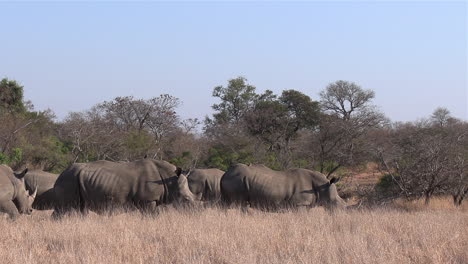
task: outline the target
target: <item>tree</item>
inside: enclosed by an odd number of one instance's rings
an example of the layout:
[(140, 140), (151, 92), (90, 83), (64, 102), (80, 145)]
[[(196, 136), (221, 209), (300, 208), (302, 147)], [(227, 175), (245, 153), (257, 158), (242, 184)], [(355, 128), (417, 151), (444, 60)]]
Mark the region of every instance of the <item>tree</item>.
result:
[(417, 198), (424, 197), (427, 205), (435, 194), (453, 194), (455, 204), (460, 204), (466, 194), (467, 174), (468, 145), (465, 139), (468, 133), (467, 126), (461, 122), (457, 122), (441, 127), (439, 122), (433, 122), (432, 118), (411, 123), (395, 124), (389, 135), (389, 143), (380, 153), (380, 157), (387, 174), (391, 176), (393, 181), (398, 187), (399, 192), (396, 196), (403, 195), (409, 198)]
[(275, 153), (276, 160), (280, 162), (278, 169), (288, 168), (293, 164), (291, 146), (292, 141), (297, 137), (299, 131), (303, 129), (313, 129), (318, 123), (319, 108), (317, 102), (312, 101), (310, 97), (298, 91), (292, 90), (285, 90), (279, 98), (275, 100), (276, 96), (271, 95), (267, 96), (261, 96), (258, 98), (268, 98), (268, 100), (258, 100), (253, 108), (245, 116), (245, 121), (248, 131), (252, 136), (256, 137), (263, 143), (267, 145), (269, 151)]
[(326, 112), (330, 112), (338, 116), (344, 120), (350, 120), (352, 116), (353, 112), (362, 112), (367, 110), (371, 107), (369, 104), (376, 94), (371, 90), (365, 90), (353, 82), (349, 82), (340, 80), (330, 84), (326, 88), (326, 89), (320, 92), (321, 104), (322, 109)]
[(344, 165), (354, 165), (366, 159), (365, 155), (367, 151), (363, 150), (366, 146), (365, 136), (370, 130), (381, 127), (388, 121), (383, 114), (378, 111), (372, 102), (376, 94), (371, 90), (365, 90), (354, 83), (340, 80), (334, 83), (329, 84), (326, 89), (320, 92), (320, 104), (322, 111), (318, 132), (314, 136), (313, 143), (317, 148), (320, 172), (324, 172), (328, 167), (328, 175), (332, 174), (340, 167)]
[(161, 96), (148, 99), (136, 99), (132, 96), (118, 97), (113, 100), (98, 104), (90, 110), (79, 113), (71, 113), (62, 124), (61, 129), (63, 139), (71, 142), (73, 146), (72, 151), (75, 157), (75, 161), (80, 160), (86, 161), (99, 159), (120, 160), (132, 160), (139, 159), (148, 154), (153, 158), (163, 159), (165, 149), (170, 141), (171, 135), (176, 133), (179, 129), (180, 122), (175, 110), (180, 103), (178, 99), (169, 95), (161, 95)]
[(446, 126), (451, 122), (455, 122), (455, 118), (452, 117), (450, 112), (447, 108), (441, 107), (437, 107), (439, 108), (435, 109), (430, 118), (430, 119), (433, 123), (438, 125), (442, 127), (445, 126)]
[(453, 170), (453, 176), (451, 180), (451, 187), (453, 199), (456, 206), (461, 206), (462, 203), (466, 196), (468, 196), (468, 122), (464, 122), (460, 120), (450, 117), (451, 121), (446, 129), (452, 130), (456, 138), (454, 138), (455, 142), (454, 147), (450, 152), (454, 153), (452, 162)]
[(64, 166), (68, 157), (68, 152), (61, 142), (57, 139), (55, 130), (54, 115), (51, 110), (39, 111), (34, 111), (34, 107), (30, 101), (24, 101), (23, 94), (23, 86), (19, 85), (16, 81), (5, 78), (0, 81), (0, 159), (14, 168), (18, 168), (26, 164), (31, 168), (38, 168), (50, 170), (58, 170)]
[(247, 84), (247, 79), (243, 77), (239, 77), (234, 79), (228, 80), (228, 87), (218, 86), (213, 89), (213, 97), (218, 97), (221, 101), (221, 103), (212, 105), (212, 109), (218, 112), (213, 115), (214, 120), (212, 121), (208, 119), (207, 122), (224, 123), (222, 122), (238, 123), (246, 112), (252, 107), (257, 97), (254, 86)]
[(0, 114), (8, 112), (9, 113), (24, 113), (26, 110), (23, 100), (23, 86), (19, 85), (15, 80), (10, 80), (7, 78), (3, 78), (0, 82)]
[[(245, 126), (245, 116), (254, 106), (259, 97), (255, 91), (256, 87), (247, 83), (247, 79), (243, 77), (239, 77), (234, 79), (228, 80), (228, 87), (218, 86), (213, 89), (213, 97), (219, 98), (221, 102), (212, 106), (215, 112), (212, 118), (207, 117), (205, 120), (204, 133), (211, 143), (211, 150), (208, 151), (207, 163), (219, 165), (218, 168), (228, 167), (231, 164), (237, 162), (245, 162), (251, 159), (255, 151), (255, 148), (252, 143), (252, 138), (248, 133)], [(267, 100), (270, 94), (266, 92), (263, 99)], [(210, 161), (216, 160), (215, 163)]]
[(452, 193), (454, 204), (457, 206), (461, 206), (463, 201), (468, 194), (468, 158), (467, 151), (466, 149), (464, 155), (459, 155), (455, 158), (454, 163), (454, 175), (452, 185)]
[[(131, 96), (123, 97), (118, 97), (111, 101), (97, 105), (105, 114), (105, 118), (111, 122), (113, 126), (129, 136), (126, 141), (135, 143), (139, 141), (141, 146), (148, 146), (144, 147), (135, 146), (134, 150), (140, 150), (126, 157), (132, 159), (145, 155), (144, 151), (150, 151), (151, 144), (157, 148), (152, 150), (152, 158), (161, 157), (166, 142), (164, 140), (169, 134), (176, 131), (180, 122), (175, 110), (180, 104), (179, 99), (166, 94), (164, 94), (158, 97), (154, 97), (147, 100), (140, 99), (136, 99)], [(146, 133), (152, 134), (152, 143), (146, 134)]]
[(254, 86), (247, 84), (246, 78), (240, 77), (229, 81), (227, 87), (220, 86), (214, 87), (213, 96), (219, 98), (221, 102), (212, 106), (215, 111), (212, 118), (205, 119), (205, 134), (213, 144), (211, 154), (208, 158), (211, 164), (222, 167), (226, 167), (235, 162), (253, 162), (262, 163), (276, 169), (282, 169), (289, 168), (294, 164), (292, 146), (295, 139), (302, 130), (313, 129), (317, 126), (320, 109), (318, 102), (312, 101), (310, 97), (298, 91), (285, 89), (279, 97), (269, 90), (261, 94), (257, 94)]
[(320, 111), (318, 102), (312, 101), (310, 97), (298, 91), (294, 90), (284, 90), (279, 100), (286, 106), (288, 111), (288, 115), (292, 122), (292, 131), (296, 132), (304, 128), (314, 129), (318, 123), (318, 119)]
[(112, 120), (105, 118), (105, 115), (100, 108), (95, 106), (88, 110), (81, 112), (71, 112), (60, 125), (60, 139), (73, 145), (71, 151), (73, 154), (73, 162), (86, 162), (103, 159), (116, 160), (126, 159), (126, 150), (123, 148), (125, 140), (125, 132), (116, 128)]

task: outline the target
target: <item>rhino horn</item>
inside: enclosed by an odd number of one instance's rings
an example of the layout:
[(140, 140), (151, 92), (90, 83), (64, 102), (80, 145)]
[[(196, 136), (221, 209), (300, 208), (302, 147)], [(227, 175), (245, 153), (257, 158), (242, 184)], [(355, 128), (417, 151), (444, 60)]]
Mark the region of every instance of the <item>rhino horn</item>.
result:
[(38, 189), (37, 186), (36, 186), (34, 191), (32, 195), (30, 196), (34, 199), (35, 199), (37, 194)]

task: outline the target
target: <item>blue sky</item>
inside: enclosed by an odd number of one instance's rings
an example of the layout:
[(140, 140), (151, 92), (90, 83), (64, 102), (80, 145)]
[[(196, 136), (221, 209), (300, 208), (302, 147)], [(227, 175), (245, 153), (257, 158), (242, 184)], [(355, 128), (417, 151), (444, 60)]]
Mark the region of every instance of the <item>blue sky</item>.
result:
[(0, 2), (0, 76), (18, 80), (25, 88), (25, 96), (39, 109), (51, 108), (61, 119), (69, 112), (85, 110), (97, 103), (124, 95), (147, 98), (167, 93), (180, 98), (184, 104), (178, 109), (182, 118), (194, 117), (201, 118), (211, 113), (211, 105), (217, 101), (210, 96), (214, 86), (226, 84), (228, 79), (243, 76), (261, 92), (267, 88), (278, 93), (285, 89), (298, 89), (318, 101), (318, 93), (330, 83), (341, 79), (355, 82), (364, 88), (376, 91), (375, 103), (393, 121), (406, 121), (428, 116), (438, 106), (447, 107), (455, 117), (468, 119), (467, 70), (467, 2), (317, 2), (307, 2), (102, 2), (98, 3), (86, 2)]

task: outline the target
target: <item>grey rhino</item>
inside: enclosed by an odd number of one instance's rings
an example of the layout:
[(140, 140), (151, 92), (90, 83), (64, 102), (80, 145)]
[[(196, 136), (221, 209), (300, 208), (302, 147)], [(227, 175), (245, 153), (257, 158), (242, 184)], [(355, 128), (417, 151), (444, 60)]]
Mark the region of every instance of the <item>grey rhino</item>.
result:
[(24, 175), (27, 173), (28, 169), (26, 169), (20, 173), (16, 173), (9, 167), (4, 165), (0, 165), (0, 212), (8, 214), (11, 219), (16, 219), (19, 214), (26, 214), (30, 215), (33, 212), (32, 205), (37, 192), (37, 189), (31, 194), (26, 190), (24, 180)]
[(218, 201), (221, 196), (220, 182), (223, 175), (224, 171), (217, 169), (211, 168), (213, 169), (196, 169), (190, 172), (187, 177), (188, 181), (188, 185), (190, 190), (193, 194), (197, 201)]
[(275, 171), (262, 165), (251, 165), (237, 164), (230, 167), (221, 180), (222, 199), (228, 203), (233, 203), (233, 202), (255, 206), (267, 209), (277, 209), (283, 207), (293, 207), (302, 206), (323, 205), (329, 207), (345, 207), (345, 203), (338, 194), (335, 184), (337, 182), (336, 178), (329, 180), (321, 173), (305, 169), (292, 169), (284, 171)]
[(55, 200), (56, 202), (54, 191), (54, 185), (59, 175), (50, 173), (40, 170), (33, 170), (27, 172), (24, 178), (26, 189), (30, 191), (37, 187), (37, 195), (32, 206), (35, 210), (50, 210), (54, 208)]
[(194, 200), (193, 196), (189, 190), (186, 177), (181, 174), (181, 170), (168, 162), (148, 159), (124, 163), (105, 161), (99, 161), (87, 163), (76, 163), (71, 165), (63, 172), (59, 176), (54, 186), (54, 192), (58, 202), (55, 206), (53, 216), (60, 216), (64, 213), (71, 210), (78, 210), (85, 215), (90, 210), (98, 213), (111, 212), (116, 207), (121, 207), (143, 211), (153, 212), (157, 210), (157, 205), (168, 203), (175, 200)]

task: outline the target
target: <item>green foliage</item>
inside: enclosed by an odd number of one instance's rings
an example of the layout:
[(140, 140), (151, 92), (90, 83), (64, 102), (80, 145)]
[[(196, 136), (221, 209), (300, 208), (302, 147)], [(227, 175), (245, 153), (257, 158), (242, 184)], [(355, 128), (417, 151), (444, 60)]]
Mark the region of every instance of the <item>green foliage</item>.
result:
[(311, 100), (310, 97), (298, 91), (292, 90), (283, 91), (282, 96), (278, 99), (271, 94), (259, 96), (265, 100), (258, 100), (253, 108), (245, 117), (247, 129), (250, 134), (259, 138), (269, 146), (270, 150), (277, 149), (283, 149), (288, 148), (290, 140), (297, 136), (299, 130), (308, 128), (312, 130), (318, 123), (318, 118), (319, 112), (318, 103)]
[[(322, 173), (326, 174), (333, 170), (335, 167), (339, 165), (336, 161), (324, 161), (323, 164)], [(320, 171), (321, 171), (321, 164), (317, 164), (314, 168), (315, 170)], [(334, 172), (337, 173), (337, 171)]]
[(246, 120), (247, 130), (251, 135), (260, 137), (264, 142), (271, 146), (275, 144), (280, 136), (288, 125), (287, 118), (288, 120), (287, 110), (286, 106), (277, 101), (261, 101), (256, 104), (254, 109), (246, 116)]
[(287, 108), (289, 112), (289, 115), (293, 117), (293, 122), (294, 124), (293, 129), (296, 131), (303, 128), (313, 128), (318, 125), (319, 115), (320, 111), (318, 102), (312, 101), (310, 97), (298, 91), (294, 90), (285, 90), (279, 99)]
[(306, 168), (308, 167), (310, 162), (309, 161), (305, 159), (299, 159), (301, 158), (294, 160), (293, 163), (294, 161), (294, 166), (298, 168)]
[(251, 152), (245, 151), (240, 151), (236, 153), (231, 151), (225, 150), (221, 148), (214, 147), (209, 149), (209, 155), (205, 163), (206, 166), (210, 168), (217, 168), (222, 170), (226, 170), (233, 164), (238, 163), (242, 163), (246, 164), (253, 163), (254, 159)]
[(23, 157), (23, 150), (20, 148), (13, 148), (12, 150), (12, 154), (10, 156), (10, 163), (18, 163), (22, 161)]
[(0, 153), (0, 164), (4, 164), (10, 166), (10, 167), (14, 167), (15, 164), (18, 164), (22, 162), (23, 158), (23, 150), (20, 148), (13, 148), (11, 151), (11, 153), (9, 155), (5, 153)]
[(389, 174), (384, 174), (379, 180), (375, 187), (377, 192), (381, 195), (382, 195), (386, 196), (391, 195), (396, 191), (397, 191), (397, 185), (394, 180), (392, 176)]
[(50, 136), (42, 138), (39, 142), (37, 142), (34, 144), (30, 144), (24, 145), (25, 159), (27, 159), (34, 167), (38, 167), (47, 171), (58, 173), (64, 169), (70, 164), (71, 160), (71, 146), (69, 143), (60, 141), (56, 136)]
[(0, 164), (4, 164), (8, 165), (10, 161), (9, 156), (6, 154), (2, 152), (0, 152)]
[(226, 170), (229, 166), (229, 160), (231, 160), (231, 159), (230, 155), (226, 152), (224, 152), (216, 148), (210, 148), (209, 151), (209, 155), (206, 162), (206, 166), (210, 168), (217, 168), (222, 170)]
[(128, 135), (125, 140), (125, 147), (128, 152), (130, 157), (143, 157), (149, 150), (152, 146), (153, 142), (153, 138), (146, 131), (142, 130), (143, 131), (131, 131)]
[(18, 113), (23, 113), (27, 110), (23, 102), (23, 86), (19, 85), (16, 81), (7, 79), (9, 78), (5, 78), (0, 81), (0, 114), (5, 112)]
[(221, 103), (212, 105), (212, 108), (218, 112), (213, 115), (215, 123), (232, 122), (236, 122), (240, 120), (244, 114), (253, 104), (258, 95), (255, 92), (255, 87), (251, 85), (247, 84), (247, 79), (241, 77), (237, 77), (239, 78), (232, 79), (228, 81), (228, 87), (219, 86), (215, 87), (212, 95), (221, 99)]
[(182, 153), (182, 156), (176, 157), (169, 160), (169, 162), (175, 165), (184, 169), (188, 169), (190, 167), (192, 159), (192, 155), (191, 152), (187, 151), (186, 151)]
[(270, 152), (266, 154), (265, 159), (265, 160), (261, 162), (261, 163), (270, 168), (274, 170), (280, 170), (283, 168), (278, 160), (277, 154), (273, 152)]

